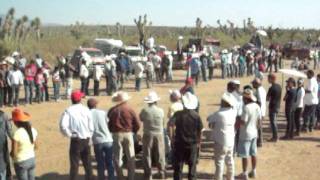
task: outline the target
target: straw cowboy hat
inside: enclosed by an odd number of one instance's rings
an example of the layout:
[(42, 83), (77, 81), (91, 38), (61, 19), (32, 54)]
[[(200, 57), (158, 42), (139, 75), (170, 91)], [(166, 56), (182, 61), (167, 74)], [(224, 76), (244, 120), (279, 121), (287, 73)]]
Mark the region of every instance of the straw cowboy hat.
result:
[(233, 94), (228, 93), (224, 93), (222, 96), (222, 101), (223, 101), (227, 103), (231, 106), (232, 106), (232, 107), (236, 104), (235, 99), (232, 95)]
[(182, 101), (185, 108), (190, 110), (194, 110), (198, 107), (199, 101), (198, 103), (198, 98), (196, 96), (189, 92), (186, 93), (186, 94), (182, 96)]
[(231, 80), (230, 82), (236, 85), (240, 85), (241, 84), (239, 80)]
[(149, 104), (150, 103), (154, 103), (160, 100), (160, 98), (156, 92), (154, 91), (153, 91), (149, 93), (147, 97), (144, 98), (144, 102)]
[(19, 52), (15, 51), (12, 53), (12, 57), (19, 56), (20, 55)]
[(12, 120), (15, 122), (26, 122), (30, 121), (31, 117), (30, 114), (27, 113), (22, 111), (21, 109), (17, 108), (13, 110), (12, 113)]
[(223, 49), (221, 52), (221, 53), (226, 54), (228, 53), (228, 50), (227, 49)]
[(200, 57), (198, 53), (193, 53), (192, 56), (192, 58), (199, 58)]
[(170, 96), (177, 97), (175, 98), (179, 99), (181, 98), (181, 94), (179, 90), (169, 90), (169, 91)]
[(257, 101), (257, 99), (254, 95), (252, 90), (250, 89), (245, 89), (243, 93), (243, 97), (250, 99), (255, 102)]
[(112, 102), (117, 103), (121, 103), (126, 102), (132, 98), (128, 95), (128, 93), (120, 91), (118, 93), (117, 91), (114, 95), (113, 93), (112, 100)]

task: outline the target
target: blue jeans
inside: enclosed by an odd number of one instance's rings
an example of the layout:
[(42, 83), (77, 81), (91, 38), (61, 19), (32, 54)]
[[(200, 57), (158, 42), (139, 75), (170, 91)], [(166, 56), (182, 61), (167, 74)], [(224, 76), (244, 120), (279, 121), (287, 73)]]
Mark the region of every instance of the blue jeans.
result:
[(54, 94), (54, 96), (55, 100), (61, 99), (60, 98), (60, 82), (53, 82)]
[(311, 131), (312, 131), (314, 127), (316, 116), (315, 118), (317, 105), (305, 105), (304, 111), (303, 114), (303, 127), (302, 125), (303, 130), (307, 130), (308, 127), (310, 132)]
[(112, 180), (114, 180), (115, 179), (113, 161), (112, 156), (113, 158), (112, 142), (107, 142), (109, 143), (105, 143), (95, 144), (94, 147), (95, 155), (97, 163), (98, 175), (98, 180), (105, 180), (105, 169), (107, 169), (109, 178), (107, 179)]
[(273, 139), (277, 139), (278, 137), (277, 121), (277, 112), (275, 112), (269, 111), (269, 116), (270, 124), (272, 132), (272, 137)]
[(141, 78), (136, 78), (135, 85), (135, 89), (136, 91), (140, 91), (141, 82)]
[(0, 180), (6, 180), (7, 178), (7, 171), (5, 170), (1, 172), (0, 173)]
[(25, 80), (25, 102), (26, 104), (30, 103), (31, 105), (33, 98), (33, 94), (34, 84), (34, 80)]
[(20, 162), (14, 163), (14, 167), (16, 174), (18, 180), (34, 180), (35, 178), (35, 172), (34, 174), (35, 168), (35, 158), (33, 158)]

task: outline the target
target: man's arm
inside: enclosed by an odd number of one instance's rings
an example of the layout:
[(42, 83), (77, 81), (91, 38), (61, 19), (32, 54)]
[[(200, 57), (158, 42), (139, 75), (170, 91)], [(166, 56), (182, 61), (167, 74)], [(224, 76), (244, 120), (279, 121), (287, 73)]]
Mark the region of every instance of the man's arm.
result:
[(70, 124), (70, 117), (68, 113), (68, 112), (65, 111), (62, 116), (60, 122), (60, 130), (62, 134), (68, 137), (71, 137), (72, 135), (72, 133), (69, 128)]
[(133, 122), (132, 126), (133, 124), (133, 131), (134, 133), (138, 132), (139, 128), (140, 130), (141, 122), (139, 118), (134, 111), (134, 109), (133, 111), (131, 108), (130, 113), (132, 116), (133, 120), (132, 124)]
[(12, 124), (7, 115), (5, 113), (4, 116), (4, 120), (5, 124), (6, 132), (8, 136), (12, 141), (13, 138), (13, 133)]

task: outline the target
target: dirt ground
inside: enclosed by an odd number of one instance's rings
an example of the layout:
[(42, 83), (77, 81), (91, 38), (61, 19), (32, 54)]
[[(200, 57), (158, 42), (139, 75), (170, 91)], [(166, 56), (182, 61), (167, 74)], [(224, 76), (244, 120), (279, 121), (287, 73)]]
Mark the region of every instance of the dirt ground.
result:
[[(257, 179), (262, 180), (303, 180), (301, 179), (315, 180), (319, 180), (320, 171), (317, 169), (320, 161), (320, 131), (316, 131), (311, 134), (304, 134), (300, 137), (290, 141), (279, 141), (277, 144), (265, 142), (263, 148), (258, 150), (258, 156)], [(54, 101), (47, 103), (24, 106), (21, 107), (32, 115), (32, 124), (38, 130), (39, 134), (38, 140), (39, 148), (36, 153), (36, 174), (39, 179), (44, 180), (63, 180), (68, 179), (69, 164), (68, 159), (69, 140), (61, 135), (58, 125), (60, 117), (64, 109), (71, 104), (68, 100), (63, 100), (56, 103)], [(206, 117), (218, 109), (218, 104), (227, 84), (228, 80), (215, 79), (209, 82), (200, 82), (198, 86), (195, 90), (200, 100), (201, 106), (200, 111), (205, 126), (207, 128)], [(203, 147), (197, 169), (198, 175), (198, 179), (213, 179), (214, 170), (213, 151), (211, 147), (211, 142), (207, 142), (204, 137)], [(166, 112), (169, 105), (168, 90), (182, 87), (185, 74), (183, 71), (175, 71), (174, 76), (175, 82), (168, 84), (155, 84), (153, 89), (160, 95), (161, 99), (159, 104)], [(142, 91), (138, 93), (133, 91), (133, 83), (129, 82), (126, 86), (126, 89), (130, 94), (132, 98), (129, 102), (138, 113), (145, 105), (142, 98), (146, 96), (149, 90), (145, 88), (144, 82)], [(101, 93), (105, 96), (98, 97), (100, 103), (99, 108), (107, 110), (112, 106), (111, 98)], [(282, 112), (279, 119), (280, 135), (284, 133), (285, 124)], [(264, 135), (266, 140), (270, 135), (268, 119), (264, 121)], [(236, 158), (236, 174), (241, 173), (241, 162), (239, 158)], [(142, 179), (143, 172), (138, 164), (137, 176), (136, 179)], [(241, 78), (242, 86), (248, 84), (253, 78)], [(81, 166), (79, 179), (83, 179), (83, 169)], [(168, 172), (168, 179), (172, 179), (172, 171)], [(265, 81), (263, 86), (267, 89), (269, 84)], [(5, 108), (4, 111), (11, 112), (12, 108)], [(79, 83), (77, 80), (75, 88), (79, 87)], [(94, 172), (96, 175), (96, 166), (94, 163)], [(280, 83), (282, 75), (278, 75)], [(216, 70), (215, 75), (221, 75)], [(104, 86), (104, 81), (100, 86)], [(185, 166), (185, 172), (188, 172)]]

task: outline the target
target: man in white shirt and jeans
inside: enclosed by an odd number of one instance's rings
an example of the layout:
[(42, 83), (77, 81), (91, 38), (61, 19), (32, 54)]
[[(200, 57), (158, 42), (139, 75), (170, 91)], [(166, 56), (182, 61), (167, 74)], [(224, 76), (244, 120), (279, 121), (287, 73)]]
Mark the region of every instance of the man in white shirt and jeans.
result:
[(60, 129), (63, 135), (67, 137), (71, 138), (70, 151), (69, 149), (70, 163), (70, 180), (77, 180), (78, 171), (79, 167), (79, 161), (81, 158), (85, 171), (85, 180), (92, 180), (92, 174), (91, 155), (89, 141), (92, 136), (94, 131), (94, 127), (92, 115), (89, 109), (85, 106), (81, 104), (81, 100), (84, 95), (81, 91), (77, 90), (71, 93), (71, 97), (72, 105), (63, 112), (60, 122)]
[(314, 71), (310, 70), (308, 70), (307, 75), (308, 79), (307, 84), (305, 89), (305, 93), (304, 102), (305, 106), (304, 110), (303, 115), (304, 120), (302, 130), (303, 132), (307, 132), (307, 127), (311, 133), (314, 127), (315, 119), (316, 108), (319, 101), (318, 98), (318, 84), (316, 79), (314, 76)]
[(213, 132), (213, 139), (215, 143), (214, 147), (215, 155), (215, 163), (216, 167), (215, 178), (217, 180), (223, 180), (224, 165), (226, 162), (227, 168), (227, 180), (233, 180), (235, 171), (233, 155), (234, 145), (235, 131), (234, 127), (236, 121), (237, 111), (234, 107), (236, 103), (234, 97), (229, 93), (225, 93), (222, 97), (221, 103), (221, 107), (218, 111), (211, 115), (207, 118), (209, 125)]
[(18, 106), (19, 104), (19, 94), (20, 88), (23, 84), (24, 80), (24, 77), (22, 73), (19, 69), (18, 63), (13, 65), (13, 70), (9, 71), (9, 73), (7, 79), (7, 83), (10, 88), (9, 91), (9, 100), (10, 106), (15, 105), (13, 106)]
[[(258, 126), (261, 119), (261, 109), (256, 102), (256, 98), (253, 94), (252, 90), (246, 89), (243, 94), (243, 98), (245, 106), (244, 107), (242, 117), (240, 122), (241, 122), (239, 137), (239, 142), (237, 150), (238, 154), (242, 159), (242, 164), (243, 172), (237, 178), (247, 180), (249, 176), (251, 178), (256, 178), (257, 148)], [(248, 158), (251, 157), (252, 167), (252, 171), (248, 174), (247, 167), (248, 169)]]
[(296, 132), (295, 131), (295, 136), (299, 136), (300, 134), (300, 121), (302, 110), (304, 106), (304, 102), (305, 90), (303, 86), (304, 86), (304, 80), (301, 78), (299, 78), (297, 82), (298, 82), (298, 86), (296, 91), (297, 91), (295, 102), (295, 109), (294, 116)]

